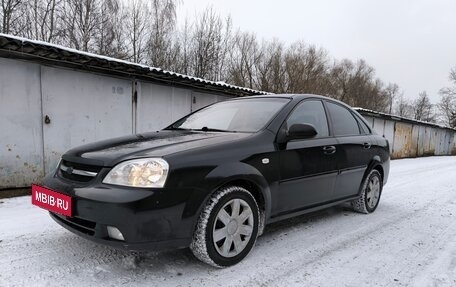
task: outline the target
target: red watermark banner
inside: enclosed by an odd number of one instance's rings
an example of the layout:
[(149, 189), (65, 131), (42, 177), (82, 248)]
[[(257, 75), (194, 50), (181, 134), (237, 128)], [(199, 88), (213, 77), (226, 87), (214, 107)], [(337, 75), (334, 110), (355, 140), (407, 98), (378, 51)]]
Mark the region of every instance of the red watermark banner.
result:
[(34, 184), (32, 184), (32, 204), (47, 210), (67, 216), (72, 217), (72, 199), (71, 197), (51, 190)]

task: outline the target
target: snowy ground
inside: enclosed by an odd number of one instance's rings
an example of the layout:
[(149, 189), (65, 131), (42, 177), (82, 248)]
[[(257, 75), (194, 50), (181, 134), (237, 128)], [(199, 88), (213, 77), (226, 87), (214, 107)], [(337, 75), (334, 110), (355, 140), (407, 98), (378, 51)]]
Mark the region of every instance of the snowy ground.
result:
[(259, 238), (253, 251), (244, 261), (233, 267), (225, 269), (215, 269), (197, 261), (188, 249), (156, 253), (136, 254), (119, 251), (89, 242), (65, 230), (52, 221), (44, 210), (31, 206), (29, 197), (0, 200), (0, 277), (0, 286), (117, 286), (121, 285), (170, 286), (346, 286), (456, 286), (456, 157), (430, 157), (428, 158), (397, 160), (392, 162), (389, 182), (385, 188), (380, 205), (374, 214), (366, 215), (354, 213), (343, 207), (338, 207), (268, 226), (265, 234)]

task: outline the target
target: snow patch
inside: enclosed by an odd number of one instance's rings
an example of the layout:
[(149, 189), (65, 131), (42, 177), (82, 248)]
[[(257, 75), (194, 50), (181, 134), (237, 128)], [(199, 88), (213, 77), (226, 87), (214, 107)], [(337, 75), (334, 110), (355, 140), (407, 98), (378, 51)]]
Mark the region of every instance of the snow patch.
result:
[(123, 258), (122, 261), (123, 267), (130, 270), (135, 269), (137, 269), (141, 260), (141, 259), (140, 255), (136, 254), (132, 254)]

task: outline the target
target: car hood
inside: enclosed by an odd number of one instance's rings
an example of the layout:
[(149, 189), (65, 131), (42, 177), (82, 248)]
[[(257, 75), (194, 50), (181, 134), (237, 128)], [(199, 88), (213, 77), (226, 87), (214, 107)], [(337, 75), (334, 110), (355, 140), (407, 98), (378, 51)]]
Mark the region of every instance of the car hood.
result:
[(77, 147), (69, 151), (62, 156), (64, 160), (77, 163), (102, 166), (111, 167), (121, 161), (134, 158), (149, 157), (162, 157), (170, 154), (203, 147), (238, 140), (251, 134), (244, 133), (210, 132), (188, 131), (171, 131), (165, 130), (149, 133), (139, 134), (106, 140), (93, 143)]

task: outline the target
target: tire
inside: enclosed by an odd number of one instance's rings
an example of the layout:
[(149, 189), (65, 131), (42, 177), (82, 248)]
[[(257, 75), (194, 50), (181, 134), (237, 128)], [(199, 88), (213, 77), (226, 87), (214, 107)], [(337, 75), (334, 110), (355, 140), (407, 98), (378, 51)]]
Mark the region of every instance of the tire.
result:
[(378, 170), (373, 169), (366, 177), (362, 185), (361, 193), (358, 199), (351, 202), (352, 208), (357, 212), (366, 214), (374, 212), (379, 204), (383, 186), (382, 177)]
[(253, 247), (257, 239), (259, 223), (259, 209), (254, 197), (246, 189), (235, 186), (221, 188), (211, 196), (200, 215), (190, 248), (197, 259), (206, 263), (219, 268), (231, 266), (236, 264), (246, 257)]

